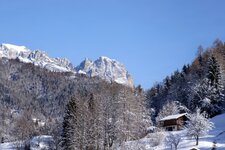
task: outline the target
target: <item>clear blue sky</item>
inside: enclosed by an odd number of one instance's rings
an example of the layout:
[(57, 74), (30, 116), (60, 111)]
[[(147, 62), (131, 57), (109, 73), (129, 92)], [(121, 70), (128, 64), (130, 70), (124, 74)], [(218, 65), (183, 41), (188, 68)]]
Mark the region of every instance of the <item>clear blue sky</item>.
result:
[(118, 0), (0, 0), (0, 43), (8, 43), (27, 46), (28, 48), (45, 50), (53, 57), (66, 57), (72, 61), (74, 65), (78, 65), (85, 57), (95, 59), (102, 55), (116, 59), (123, 63), (134, 78), (136, 85), (140, 84), (145, 88), (149, 88), (156, 82), (162, 81), (165, 76), (170, 74), (177, 69), (179, 69), (186, 63), (191, 63), (196, 54), (196, 50), (199, 45), (205, 47), (210, 46), (215, 39), (219, 38), (225, 42), (225, 0), (182, 0)]

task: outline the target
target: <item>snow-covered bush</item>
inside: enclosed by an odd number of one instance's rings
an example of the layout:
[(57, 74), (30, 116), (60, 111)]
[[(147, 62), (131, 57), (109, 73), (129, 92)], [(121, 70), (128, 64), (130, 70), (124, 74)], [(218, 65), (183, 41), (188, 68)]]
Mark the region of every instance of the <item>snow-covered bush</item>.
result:
[(150, 141), (149, 142), (151, 143), (152, 147), (158, 146), (162, 144), (165, 139), (166, 135), (165, 131), (161, 129), (157, 129), (154, 133), (148, 134), (147, 139), (148, 137)]

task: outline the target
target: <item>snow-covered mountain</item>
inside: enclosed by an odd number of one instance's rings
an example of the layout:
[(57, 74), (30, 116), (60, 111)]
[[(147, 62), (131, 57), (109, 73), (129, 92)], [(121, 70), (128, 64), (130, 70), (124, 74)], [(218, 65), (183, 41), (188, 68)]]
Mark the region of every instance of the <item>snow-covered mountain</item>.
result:
[(18, 59), (22, 62), (27, 63), (31, 63), (37, 66), (48, 69), (48, 70), (56, 72), (75, 72), (73, 65), (67, 59), (53, 58), (48, 57), (47, 53), (46, 53), (43, 51), (35, 50), (37, 51), (32, 51), (24, 46), (18, 46), (10, 44), (2, 44), (0, 47), (0, 58), (4, 57), (10, 59)]
[(114, 81), (120, 84), (126, 85), (131, 87), (134, 85), (133, 82), (131, 75), (129, 74), (124, 65), (117, 61), (113, 59), (108, 58), (108, 57), (103, 56), (94, 61), (91, 60), (86, 58), (80, 65), (76, 67), (76, 71), (79, 73), (84, 73), (89, 76), (92, 77), (99, 77), (109, 82)]
[(88, 59), (85, 59), (79, 66), (75, 67), (74, 68), (72, 64), (69, 60), (65, 59), (55, 58), (51, 58), (43, 51), (41, 51), (37, 50), (33, 51), (29, 49), (24, 46), (18, 46), (10, 44), (3, 44), (1, 45), (0, 46), (0, 58), (4, 57), (10, 59), (18, 59), (22, 62), (27, 63), (31, 63), (37, 66), (48, 69), (48, 70), (56, 72), (70, 72), (82, 74), (85, 74), (90, 77), (98, 77), (109, 82), (114, 81), (120, 84), (126, 85), (132, 87), (134, 86), (133, 81), (131, 76), (126, 69), (124, 65), (115, 60), (105, 57), (101, 57), (95, 61), (92, 61)]

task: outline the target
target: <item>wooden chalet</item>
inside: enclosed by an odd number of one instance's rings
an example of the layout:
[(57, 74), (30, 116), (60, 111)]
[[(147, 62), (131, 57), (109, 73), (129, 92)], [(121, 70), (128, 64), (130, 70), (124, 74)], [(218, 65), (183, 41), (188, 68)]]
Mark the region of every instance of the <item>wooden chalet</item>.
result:
[(161, 119), (160, 122), (160, 126), (164, 128), (167, 131), (175, 131), (182, 130), (185, 124), (185, 123), (188, 119), (187, 117), (187, 113), (182, 113), (184, 114), (171, 115)]

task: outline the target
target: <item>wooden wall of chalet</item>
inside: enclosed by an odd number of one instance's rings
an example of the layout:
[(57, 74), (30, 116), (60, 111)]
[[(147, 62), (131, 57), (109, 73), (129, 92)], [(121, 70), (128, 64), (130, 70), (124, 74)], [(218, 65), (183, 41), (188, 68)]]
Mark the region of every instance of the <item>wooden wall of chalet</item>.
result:
[(179, 130), (182, 129), (185, 123), (186, 120), (187, 122), (187, 117), (185, 116), (183, 116), (177, 119), (166, 120), (162, 122), (161, 123), (162, 126), (164, 127), (173, 126), (177, 126), (178, 131)]

